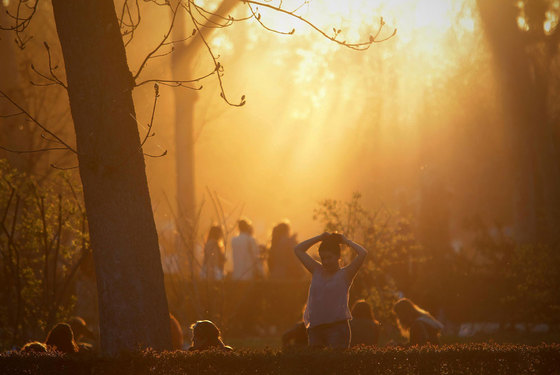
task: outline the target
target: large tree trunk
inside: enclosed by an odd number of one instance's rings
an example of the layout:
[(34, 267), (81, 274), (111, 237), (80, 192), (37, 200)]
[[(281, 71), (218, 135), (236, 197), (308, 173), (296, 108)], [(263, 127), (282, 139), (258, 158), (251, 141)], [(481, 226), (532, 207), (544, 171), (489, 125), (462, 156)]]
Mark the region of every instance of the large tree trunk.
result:
[(57, 30), (61, 44), (66, 68), (70, 106), (76, 134), (80, 174), (82, 180), (97, 279), (102, 352), (115, 354), (122, 350), (150, 347), (157, 349), (170, 349), (169, 318), (156, 230), (150, 200), (143, 156), (132, 97), (133, 79), (129, 70), (112, 0), (52, 0)]
[(536, 11), (531, 11), (533, 24), (530, 32), (522, 32), (517, 25), (518, 8), (513, 0), (476, 0), (487, 40), (493, 53), (496, 74), (501, 85), (505, 111), (509, 114), (510, 128), (513, 162), (516, 167), (515, 206), (516, 232), (519, 242), (553, 242), (557, 232), (557, 226), (560, 220), (557, 208), (560, 204), (560, 174), (558, 150), (558, 140), (553, 131), (553, 123), (548, 115), (550, 69), (554, 56), (550, 49), (542, 47), (549, 42), (557, 43), (556, 39), (545, 36), (542, 30), (542, 24), (546, 7), (540, 6), (538, 2), (533, 2)]

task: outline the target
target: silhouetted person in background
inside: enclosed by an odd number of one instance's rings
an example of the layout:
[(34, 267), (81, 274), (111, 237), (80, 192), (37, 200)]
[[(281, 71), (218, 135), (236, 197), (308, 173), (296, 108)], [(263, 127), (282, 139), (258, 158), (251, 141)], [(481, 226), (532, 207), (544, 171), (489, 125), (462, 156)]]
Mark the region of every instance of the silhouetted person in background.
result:
[(183, 349), (183, 345), (184, 341), (183, 336), (183, 332), (181, 327), (177, 319), (171, 314), (169, 314), (170, 320), (170, 327), (172, 346), (172, 350), (179, 350)]
[(20, 352), (27, 353), (35, 353), (46, 352), (47, 350), (46, 346), (42, 343), (37, 341), (33, 341), (33, 342), (26, 343), (20, 350)]
[(78, 345), (76, 344), (71, 327), (65, 323), (58, 323), (50, 330), (48, 334), (46, 339), (45, 344), (48, 350), (53, 350), (58, 351), (64, 353), (75, 353), (79, 351)]
[(249, 280), (253, 279), (257, 276), (259, 253), (259, 248), (252, 234), (252, 227), (250, 221), (247, 219), (242, 219), (238, 221), (239, 235), (231, 239), (231, 245), (233, 261), (233, 269), (232, 278), (235, 280)]
[(212, 280), (221, 280), (224, 276), (224, 267), (226, 259), (225, 256), (225, 252), (223, 240), (223, 232), (221, 226), (212, 226), (209, 231), (204, 249), (204, 255), (202, 269), (202, 276)]
[(428, 312), (420, 308), (407, 298), (404, 298), (397, 301), (394, 306), (394, 310), (397, 316), (401, 331), (408, 333), (410, 345), (423, 345), (427, 343), (435, 344), (439, 344), (439, 334), (443, 328), (443, 324), (437, 320)]
[(352, 307), (352, 320), (350, 321), (351, 335), (351, 342), (350, 346), (365, 345), (378, 345), (381, 328), (379, 323), (374, 318), (371, 305), (364, 300), (357, 300)]
[(221, 333), (217, 326), (212, 322), (208, 320), (201, 320), (203, 321), (198, 321), (191, 326), (192, 332), (192, 344), (188, 351), (216, 350), (230, 351), (234, 350), (230, 346), (226, 346), (223, 342), (221, 337)]
[(270, 279), (275, 280), (293, 280), (302, 279), (304, 272), (297, 260), (291, 255), (296, 244), (297, 244), (296, 235), (291, 235), (290, 231), (290, 227), (288, 223), (283, 222), (274, 227), (272, 233), (271, 245), (269, 253), (269, 269)]
[[(84, 319), (78, 316), (73, 316), (68, 322), (72, 330), (74, 336), (74, 340), (78, 346), (80, 351), (93, 351), (94, 349), (95, 336), (92, 331), (88, 328)], [(89, 341), (83, 341), (83, 339), (88, 339)]]
[[(355, 276), (366, 258), (367, 252), (363, 247), (349, 240), (341, 234), (331, 234), (326, 232), (318, 236), (313, 237), (297, 245), (293, 251), (305, 267), (312, 275), (307, 304), (304, 315), (304, 321), (308, 330), (309, 345), (313, 347), (329, 347), (339, 349), (345, 349), (349, 347), (351, 334), (348, 321), (352, 318), (348, 306), (349, 290)], [(340, 269), (341, 251), (340, 244), (345, 244), (355, 251), (357, 255), (348, 266)], [(308, 249), (321, 240), (319, 248), (320, 264), (307, 254)]]

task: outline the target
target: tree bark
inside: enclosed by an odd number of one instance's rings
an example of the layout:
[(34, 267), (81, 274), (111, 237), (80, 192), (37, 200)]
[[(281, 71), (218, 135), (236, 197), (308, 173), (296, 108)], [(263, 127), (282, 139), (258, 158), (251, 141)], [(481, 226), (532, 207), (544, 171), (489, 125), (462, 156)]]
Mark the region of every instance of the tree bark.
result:
[(170, 348), (169, 316), (157, 236), (148, 188), (144, 160), (132, 97), (134, 81), (127, 65), (126, 55), (112, 0), (52, 0), (57, 31), (62, 48), (66, 69), (70, 107), (75, 129), (80, 173), (82, 181), (97, 280), (102, 352), (112, 355), (120, 351), (149, 347), (160, 350)]

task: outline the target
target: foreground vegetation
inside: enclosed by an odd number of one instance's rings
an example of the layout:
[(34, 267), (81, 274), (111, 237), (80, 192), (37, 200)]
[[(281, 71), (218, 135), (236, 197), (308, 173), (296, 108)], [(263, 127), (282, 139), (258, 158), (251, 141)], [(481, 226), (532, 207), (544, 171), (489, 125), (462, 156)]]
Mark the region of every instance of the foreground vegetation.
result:
[(115, 358), (104, 358), (87, 355), (66, 356), (54, 354), (35, 354), (5, 353), (0, 356), (0, 368), (5, 375), (17, 374), (42, 375), (58, 374), (87, 375), (103, 374), (134, 375), (151, 374), (155, 375), (190, 374), (326, 374), (436, 374), (560, 374), (560, 344), (543, 344), (535, 346), (484, 344), (460, 344), (437, 347), (428, 346), (420, 348), (363, 348), (341, 352), (327, 350), (313, 351), (308, 350), (282, 352), (269, 350), (259, 351), (244, 351), (229, 353), (216, 352), (194, 353), (181, 351), (161, 353), (150, 351), (123, 354)]

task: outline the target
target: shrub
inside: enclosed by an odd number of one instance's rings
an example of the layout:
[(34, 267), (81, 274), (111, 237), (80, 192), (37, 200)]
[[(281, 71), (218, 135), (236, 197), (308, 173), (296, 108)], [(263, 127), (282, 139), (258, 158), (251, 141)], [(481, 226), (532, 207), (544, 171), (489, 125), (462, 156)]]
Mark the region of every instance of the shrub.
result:
[(30, 355), (15, 353), (7, 353), (0, 355), (0, 367), (5, 375), (20, 374), (63, 375), (67, 374), (78, 375), (84, 374), (93, 375), (115, 374), (119, 375), (230, 374), (302, 374), (306, 375), (323, 374), (479, 374), (505, 375), (526, 374), (557, 374), (560, 367), (560, 345), (556, 344), (529, 346), (485, 344), (439, 346), (431, 346), (404, 348), (362, 348), (341, 352), (329, 350), (312, 350), (281, 352), (271, 351), (245, 351), (228, 353), (218, 352), (195, 353), (180, 351), (159, 353), (150, 351), (123, 354), (115, 358), (106, 358), (76, 355), (68, 356), (49, 353)]
[(59, 320), (70, 316), (75, 298), (72, 285), (79, 266), (89, 252), (89, 244), (86, 232), (87, 225), (84, 211), (81, 207), (78, 196), (67, 178), (63, 175), (58, 175), (40, 185), (32, 178), (9, 167), (5, 160), (0, 160), (0, 280), (2, 286), (0, 293), (0, 348), (20, 345), (30, 339), (43, 339), (46, 330)]

